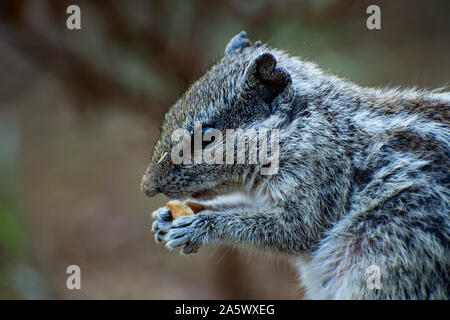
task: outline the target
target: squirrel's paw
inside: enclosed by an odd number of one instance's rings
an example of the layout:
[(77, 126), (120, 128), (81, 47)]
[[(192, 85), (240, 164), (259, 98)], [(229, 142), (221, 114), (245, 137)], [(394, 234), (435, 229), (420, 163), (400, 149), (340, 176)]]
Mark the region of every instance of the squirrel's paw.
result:
[(167, 207), (162, 207), (157, 210), (153, 212), (152, 216), (155, 220), (152, 225), (152, 231), (157, 231), (155, 235), (155, 240), (156, 242), (160, 242), (162, 241), (164, 236), (168, 231), (169, 230), (172, 223), (173, 219)]
[(198, 214), (185, 216), (181, 216), (173, 220), (169, 213), (166, 212), (164, 207), (159, 209), (152, 214), (158, 220), (155, 220), (152, 226), (152, 230), (157, 232), (154, 239), (158, 242), (165, 241), (166, 243), (166, 247), (171, 250), (180, 246), (185, 245), (181, 252), (183, 254), (188, 254), (196, 252), (205, 241), (207, 236), (208, 228), (207, 218), (205, 214)]

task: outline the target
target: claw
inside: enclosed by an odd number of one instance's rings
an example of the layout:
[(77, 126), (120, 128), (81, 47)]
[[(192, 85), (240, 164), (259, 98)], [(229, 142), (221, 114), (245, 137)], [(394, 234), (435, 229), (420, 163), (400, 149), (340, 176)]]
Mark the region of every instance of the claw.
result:
[(158, 243), (162, 242), (164, 235), (161, 231), (159, 233), (158, 231), (155, 235), (155, 241)]
[(185, 247), (181, 250), (181, 254), (185, 255), (193, 253), (196, 253), (200, 247), (201, 246), (197, 243), (187, 243)]
[(152, 225), (152, 231), (157, 231), (161, 230), (162, 231), (166, 231), (170, 230), (172, 223), (173, 222), (160, 220), (155, 220)]
[(152, 217), (155, 219), (163, 220), (165, 221), (169, 221), (173, 220), (171, 215), (169, 211), (166, 207), (162, 207), (152, 213)]
[(174, 228), (176, 229), (172, 229), (167, 232), (167, 237), (170, 239), (174, 239), (186, 236), (190, 231), (186, 228)]
[(196, 218), (196, 216), (195, 215), (192, 215), (188, 216), (183, 216), (179, 217), (173, 221), (172, 225), (174, 226), (172, 227), (184, 227), (190, 225)]
[(166, 243), (166, 247), (170, 249), (173, 249), (182, 245), (186, 243), (187, 240), (184, 238), (178, 238), (170, 240)]

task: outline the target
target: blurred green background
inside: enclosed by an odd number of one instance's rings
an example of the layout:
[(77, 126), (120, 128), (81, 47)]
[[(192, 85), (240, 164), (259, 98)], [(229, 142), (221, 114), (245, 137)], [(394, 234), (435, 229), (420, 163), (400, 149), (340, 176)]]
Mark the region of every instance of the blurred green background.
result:
[[(450, 1), (346, 1), (342, 0), (274, 1), (201, 0), (197, 1), (119, 1), (5, 0), (0, 6), (0, 298), (54, 298), (61, 299), (100, 298), (148, 299), (247, 298), (297, 299), (302, 297), (295, 272), (284, 259), (227, 248), (202, 248), (199, 254), (183, 257), (153, 242), (150, 213), (165, 203), (164, 197), (146, 198), (139, 191), (140, 180), (150, 158), (163, 115), (186, 87), (222, 55), (228, 39), (245, 29), (252, 40), (259, 40), (319, 64), (323, 69), (367, 86), (418, 86), (432, 89), (446, 85), (450, 77)], [(70, 31), (66, 28), (66, 8), (70, 3), (81, 6), (82, 30)], [(366, 7), (374, 3), (381, 7), (381, 30), (370, 31), (366, 27)], [(81, 290), (67, 290), (65, 269), (73, 263), (81, 267)]]

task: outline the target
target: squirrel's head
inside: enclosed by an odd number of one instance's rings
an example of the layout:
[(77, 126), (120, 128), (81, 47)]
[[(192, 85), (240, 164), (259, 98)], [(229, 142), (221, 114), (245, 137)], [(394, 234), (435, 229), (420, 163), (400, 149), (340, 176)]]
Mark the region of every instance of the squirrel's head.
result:
[[(241, 32), (230, 41), (225, 50), (225, 56), (186, 91), (165, 116), (160, 137), (155, 147), (152, 159), (143, 177), (141, 188), (149, 197), (161, 193), (173, 198), (212, 196), (232, 191), (242, 184), (248, 175), (261, 177), (257, 170), (268, 163), (238, 164), (236, 160), (230, 164), (230, 159), (238, 160), (230, 152), (237, 153), (237, 143), (228, 150), (222, 143), (222, 153), (214, 153), (222, 141), (232, 139), (225, 133), (230, 129), (254, 130), (267, 129), (275, 129), (281, 127), (286, 119), (287, 112), (295, 96), (291, 76), (278, 60), (287, 58), (281, 52), (270, 49), (258, 42), (252, 44), (246, 37), (245, 32)], [(206, 151), (223, 159), (223, 164), (213, 163), (206, 161), (195, 161), (195, 153)], [(203, 140), (210, 140), (206, 144)]]

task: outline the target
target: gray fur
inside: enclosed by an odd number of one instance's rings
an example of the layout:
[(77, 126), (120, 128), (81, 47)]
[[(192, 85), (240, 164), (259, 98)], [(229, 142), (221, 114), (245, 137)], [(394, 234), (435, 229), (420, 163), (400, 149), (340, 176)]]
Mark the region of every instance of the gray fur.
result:
[[(285, 254), (296, 258), (301, 277), (309, 298), (338, 299), (449, 299), (450, 267), (449, 242), (450, 238), (449, 199), (450, 94), (421, 91), (364, 88), (323, 72), (314, 65), (264, 45), (252, 46), (238, 34), (227, 47), (225, 57), (214, 66), (185, 93), (167, 114), (150, 165), (143, 178), (141, 189), (150, 196), (161, 192), (171, 198), (197, 197), (207, 208), (195, 215), (171, 219), (166, 208), (161, 208), (155, 214), (156, 241), (164, 241), (169, 249), (184, 245), (182, 252), (188, 254), (197, 251), (202, 244), (229, 243)], [(258, 165), (174, 165), (168, 156), (159, 161), (173, 146), (169, 135), (177, 128), (191, 129), (195, 120), (222, 130), (229, 128), (280, 128), (280, 167), (277, 175), (261, 177)], [(373, 264), (381, 267), (381, 289), (368, 289), (366, 269)], [(217, 197), (234, 192), (242, 196)], [(212, 201), (200, 200), (202, 195)]]

